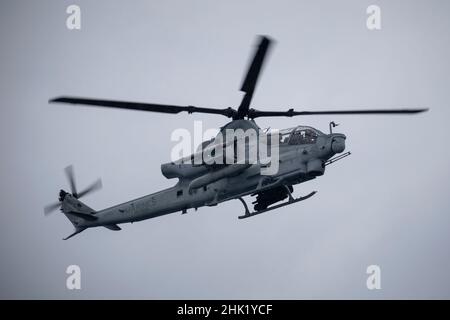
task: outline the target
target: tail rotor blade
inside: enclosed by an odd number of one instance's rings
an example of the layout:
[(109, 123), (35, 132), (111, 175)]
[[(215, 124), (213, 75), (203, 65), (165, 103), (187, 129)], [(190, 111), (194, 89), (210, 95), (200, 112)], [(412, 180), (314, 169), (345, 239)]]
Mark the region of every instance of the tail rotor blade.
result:
[(85, 189), (77, 194), (77, 198), (80, 198), (88, 194), (98, 190), (102, 188), (102, 181), (103, 180), (99, 179), (97, 180)]
[(61, 203), (59, 202), (55, 202), (57, 203), (50, 204), (44, 207), (44, 214), (47, 216), (52, 213), (56, 210), (61, 206)]
[[(79, 193), (77, 192), (76, 185), (74, 170), (73, 166), (71, 165), (64, 169), (67, 178), (70, 186), (73, 198), (77, 199), (102, 188), (102, 183), (101, 179), (98, 179), (86, 188)], [(60, 190), (59, 195), (59, 202), (53, 203), (48, 205), (44, 207), (44, 212), (45, 216), (47, 216), (57, 209), (61, 207), (64, 202), (66, 197), (66, 196), (70, 194), (63, 190)]]
[(75, 179), (74, 170), (72, 165), (71, 165), (65, 168), (65, 170), (66, 176), (69, 182), (71, 190), (71, 192), (74, 196), (76, 199), (78, 194), (77, 192)]

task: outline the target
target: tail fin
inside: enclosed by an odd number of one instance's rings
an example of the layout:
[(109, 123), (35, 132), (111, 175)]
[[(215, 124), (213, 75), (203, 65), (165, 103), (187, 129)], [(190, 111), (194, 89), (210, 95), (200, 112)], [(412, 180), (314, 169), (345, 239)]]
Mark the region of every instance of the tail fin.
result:
[(63, 239), (65, 240), (69, 239), (88, 228), (90, 223), (91, 223), (99, 219), (95, 214), (97, 212), (80, 201), (70, 194), (68, 194), (64, 197), (61, 209), (64, 214), (69, 220), (75, 228), (75, 232), (69, 236)]
[(63, 240), (67, 240), (80, 233), (86, 229), (86, 227), (81, 227), (83, 228), (76, 228), (74, 233), (72, 233), (72, 234), (65, 238), (63, 238)]

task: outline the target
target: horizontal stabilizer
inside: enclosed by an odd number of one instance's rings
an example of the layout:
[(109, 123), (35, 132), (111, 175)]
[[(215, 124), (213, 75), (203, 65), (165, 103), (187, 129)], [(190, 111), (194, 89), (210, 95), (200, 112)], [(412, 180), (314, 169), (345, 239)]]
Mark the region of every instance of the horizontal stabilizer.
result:
[(112, 224), (114, 225), (104, 225), (104, 227), (110, 230), (114, 231), (118, 231), (122, 230), (118, 225)]

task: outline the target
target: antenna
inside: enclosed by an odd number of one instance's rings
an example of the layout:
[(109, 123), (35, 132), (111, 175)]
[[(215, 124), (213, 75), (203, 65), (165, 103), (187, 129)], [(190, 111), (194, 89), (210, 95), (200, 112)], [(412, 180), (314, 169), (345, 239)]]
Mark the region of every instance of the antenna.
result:
[(332, 131), (332, 128), (336, 127), (340, 124), (337, 124), (333, 121), (329, 123), (329, 126), (330, 134), (334, 133)]

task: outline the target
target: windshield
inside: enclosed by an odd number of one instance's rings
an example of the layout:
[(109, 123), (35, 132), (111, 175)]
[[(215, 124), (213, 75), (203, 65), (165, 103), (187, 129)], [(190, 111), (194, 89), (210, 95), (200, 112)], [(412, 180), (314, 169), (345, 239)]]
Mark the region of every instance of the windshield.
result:
[(318, 136), (316, 132), (310, 128), (296, 128), (294, 132), (292, 133), (290, 138), (289, 140), (289, 144), (292, 145), (312, 144), (316, 143), (317, 139)]
[[(324, 134), (320, 131), (314, 128), (305, 126), (299, 126), (280, 130), (278, 132), (280, 139), (279, 141), (280, 145), (283, 144), (297, 145), (300, 144), (312, 144), (316, 143), (317, 137)], [(274, 130), (270, 130), (269, 134), (278, 133)]]

